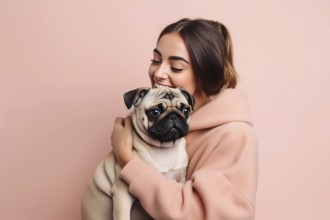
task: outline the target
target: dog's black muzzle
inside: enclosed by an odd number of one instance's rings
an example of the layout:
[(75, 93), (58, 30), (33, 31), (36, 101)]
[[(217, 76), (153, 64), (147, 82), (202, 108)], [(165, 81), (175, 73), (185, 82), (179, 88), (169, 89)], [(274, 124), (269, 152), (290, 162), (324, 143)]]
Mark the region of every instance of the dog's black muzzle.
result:
[(183, 137), (188, 134), (189, 130), (189, 127), (187, 123), (185, 118), (174, 112), (170, 113), (165, 117), (161, 120), (155, 123), (153, 127), (149, 128), (150, 135), (155, 138), (161, 141), (167, 142), (176, 140), (177, 139)]

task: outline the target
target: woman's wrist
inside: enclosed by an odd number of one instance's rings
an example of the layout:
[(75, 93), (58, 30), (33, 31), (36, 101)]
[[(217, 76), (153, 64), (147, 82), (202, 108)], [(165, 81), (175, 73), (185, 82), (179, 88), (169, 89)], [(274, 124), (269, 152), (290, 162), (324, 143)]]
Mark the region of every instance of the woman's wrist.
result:
[(132, 152), (126, 152), (123, 156), (122, 154), (120, 158), (118, 158), (118, 162), (121, 167), (123, 168), (133, 157), (133, 156)]
[(113, 151), (115, 155), (117, 162), (120, 166), (121, 167), (123, 168), (133, 157), (134, 156), (131, 150), (127, 150), (123, 151), (124, 150), (119, 151), (115, 148), (113, 148)]

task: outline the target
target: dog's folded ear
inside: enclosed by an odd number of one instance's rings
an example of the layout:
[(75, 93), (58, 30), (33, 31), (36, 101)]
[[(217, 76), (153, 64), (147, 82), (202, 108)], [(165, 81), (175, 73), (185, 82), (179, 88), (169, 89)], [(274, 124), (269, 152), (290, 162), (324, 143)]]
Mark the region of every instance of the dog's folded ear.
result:
[(193, 96), (185, 90), (184, 89), (180, 89), (181, 93), (184, 95), (187, 100), (189, 105), (190, 105), (192, 110), (194, 110), (195, 100)]
[(124, 94), (123, 96), (126, 107), (129, 109), (133, 106), (132, 105), (136, 106), (140, 104), (145, 95), (147, 94), (150, 89), (151, 88), (144, 87), (140, 87), (142, 88), (136, 88), (138, 89), (131, 90), (125, 93)]

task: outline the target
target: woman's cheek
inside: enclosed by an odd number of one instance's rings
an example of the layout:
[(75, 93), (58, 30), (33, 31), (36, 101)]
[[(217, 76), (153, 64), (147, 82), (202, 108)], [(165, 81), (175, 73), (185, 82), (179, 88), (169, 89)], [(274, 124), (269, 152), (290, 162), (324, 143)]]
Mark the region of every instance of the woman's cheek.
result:
[(151, 85), (152, 88), (154, 86), (154, 82), (153, 78), (155, 70), (155, 69), (156, 68), (151, 65), (149, 68), (148, 73)]
[(154, 69), (156, 68), (152, 67), (152, 65), (150, 65), (148, 72), (149, 77), (152, 78), (154, 71)]

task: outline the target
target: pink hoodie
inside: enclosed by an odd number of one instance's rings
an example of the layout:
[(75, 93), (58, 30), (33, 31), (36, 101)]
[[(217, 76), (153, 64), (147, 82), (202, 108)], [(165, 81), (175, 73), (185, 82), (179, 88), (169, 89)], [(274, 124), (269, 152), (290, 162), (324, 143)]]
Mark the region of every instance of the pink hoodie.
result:
[[(128, 162), (121, 172), (121, 178), (128, 183), (130, 193), (140, 200), (143, 207), (154, 219), (165, 220), (175, 219), (190, 220), (250, 220), (255, 218), (255, 199), (257, 184), (257, 143), (246, 98), (243, 93), (233, 89), (225, 89), (211, 101), (192, 114), (190, 124), (190, 134), (186, 137), (187, 143), (187, 150), (189, 157), (189, 164), (187, 172), (187, 182), (183, 184), (167, 180), (160, 173), (137, 157)], [(91, 194), (96, 195), (106, 187), (105, 178), (99, 177), (94, 178), (94, 186)], [(93, 206), (93, 202), (90, 198), (86, 203)], [(106, 175), (104, 170), (97, 175)], [(97, 184), (97, 179), (101, 179), (102, 183)], [(107, 219), (93, 216), (100, 220)], [(132, 219), (141, 219), (136, 217), (132, 216)]]

